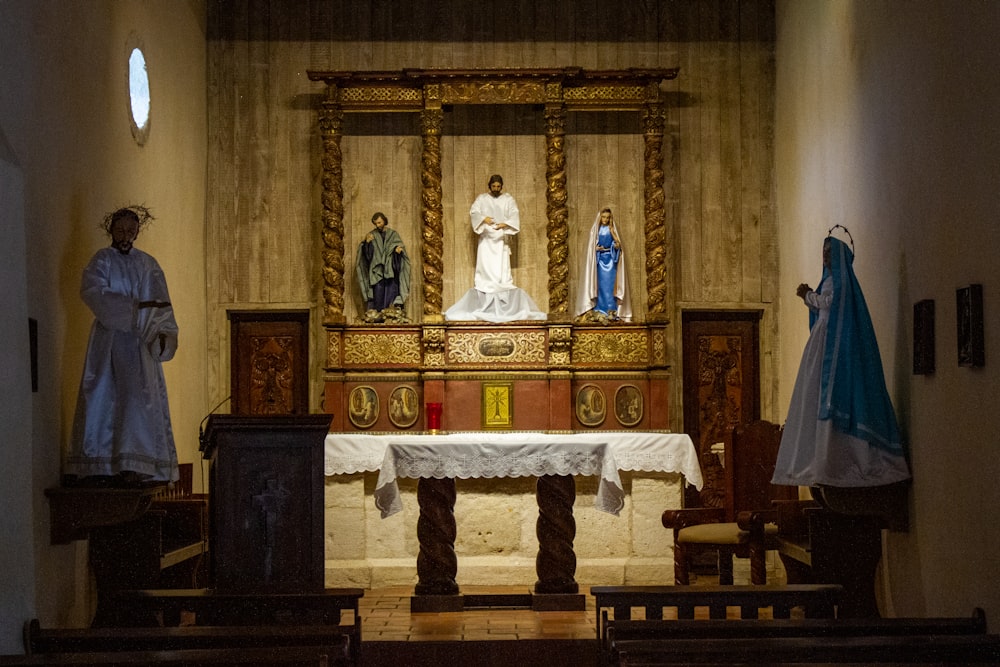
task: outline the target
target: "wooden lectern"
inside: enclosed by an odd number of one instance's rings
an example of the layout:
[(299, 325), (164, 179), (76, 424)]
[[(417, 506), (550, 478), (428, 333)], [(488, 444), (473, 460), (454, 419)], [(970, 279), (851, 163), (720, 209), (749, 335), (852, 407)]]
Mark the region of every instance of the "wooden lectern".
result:
[(209, 519), (211, 577), (216, 591), (231, 593), (315, 593), (324, 590), (324, 494), (323, 471), (324, 442), (332, 417), (327, 414), (277, 416), (215, 415), (210, 417), (201, 444), (204, 459), (210, 460)]

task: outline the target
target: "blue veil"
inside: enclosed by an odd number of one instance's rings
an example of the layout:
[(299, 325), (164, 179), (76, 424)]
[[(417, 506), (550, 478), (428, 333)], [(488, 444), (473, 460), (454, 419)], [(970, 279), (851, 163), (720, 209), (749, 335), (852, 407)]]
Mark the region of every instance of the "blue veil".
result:
[[(868, 308), (853, 269), (854, 253), (844, 242), (829, 235), (829, 266), (824, 266), (823, 280), (833, 280), (833, 296), (823, 361), (819, 419), (830, 419), (837, 430), (864, 440), (892, 454), (904, 455), (897, 421), (886, 388), (880, 354)], [(810, 327), (816, 315), (810, 312)]]

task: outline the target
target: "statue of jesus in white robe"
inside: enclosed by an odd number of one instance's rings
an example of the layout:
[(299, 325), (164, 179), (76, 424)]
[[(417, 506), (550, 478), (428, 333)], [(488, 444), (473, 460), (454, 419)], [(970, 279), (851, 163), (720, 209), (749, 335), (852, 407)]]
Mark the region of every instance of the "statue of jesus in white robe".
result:
[(540, 311), (527, 293), (514, 285), (511, 267), (510, 239), (520, 231), (519, 209), (512, 195), (502, 192), (503, 180), (498, 174), (489, 179), (489, 192), (480, 194), (474, 201), (470, 210), (471, 229), (479, 236), (477, 251), (474, 286), (457, 302), (444, 313), (447, 320), (481, 320), (495, 322), (502, 322), (518, 320), (545, 320), (547, 315)]

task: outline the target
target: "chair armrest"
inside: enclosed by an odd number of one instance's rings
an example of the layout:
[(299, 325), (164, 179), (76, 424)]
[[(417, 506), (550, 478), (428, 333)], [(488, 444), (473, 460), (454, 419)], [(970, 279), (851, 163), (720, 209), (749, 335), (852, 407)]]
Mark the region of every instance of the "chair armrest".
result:
[(724, 510), (721, 508), (688, 508), (686, 509), (669, 509), (664, 511), (661, 518), (662, 525), (668, 529), (678, 530), (688, 526), (709, 523), (720, 523), (724, 521)]
[(820, 507), (818, 503), (812, 500), (777, 500), (771, 502), (777, 515), (776, 521), (779, 534), (796, 535), (808, 534), (808, 511)]
[(737, 514), (737, 525), (742, 530), (763, 532), (765, 523), (777, 523), (778, 513), (776, 510), (756, 510), (752, 511), (742, 511)]

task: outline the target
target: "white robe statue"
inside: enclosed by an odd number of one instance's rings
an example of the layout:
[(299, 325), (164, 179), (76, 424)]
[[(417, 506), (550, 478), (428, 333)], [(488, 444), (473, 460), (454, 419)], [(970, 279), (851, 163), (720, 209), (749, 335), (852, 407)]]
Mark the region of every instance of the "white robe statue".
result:
[(178, 480), (178, 466), (161, 363), (172, 358), (177, 348), (177, 328), (163, 272), (152, 256), (133, 247), (127, 254), (110, 247), (98, 251), (84, 270), (80, 296), (95, 315), (88, 346), (73, 427), (71, 448), (63, 473), (84, 477), (117, 475), (123, 472), (135, 473), (140, 480), (170, 482)]
[(475, 273), (475, 286), (443, 314), (447, 320), (480, 320), (494, 322), (502, 322), (520, 320), (546, 320), (546, 314), (541, 312), (527, 293), (514, 285), (510, 258), (511, 254), (510, 241), (520, 230), (519, 212), (514, 198), (508, 193), (499, 194), (483, 193), (476, 198), (470, 210), (472, 230), (479, 236)]

